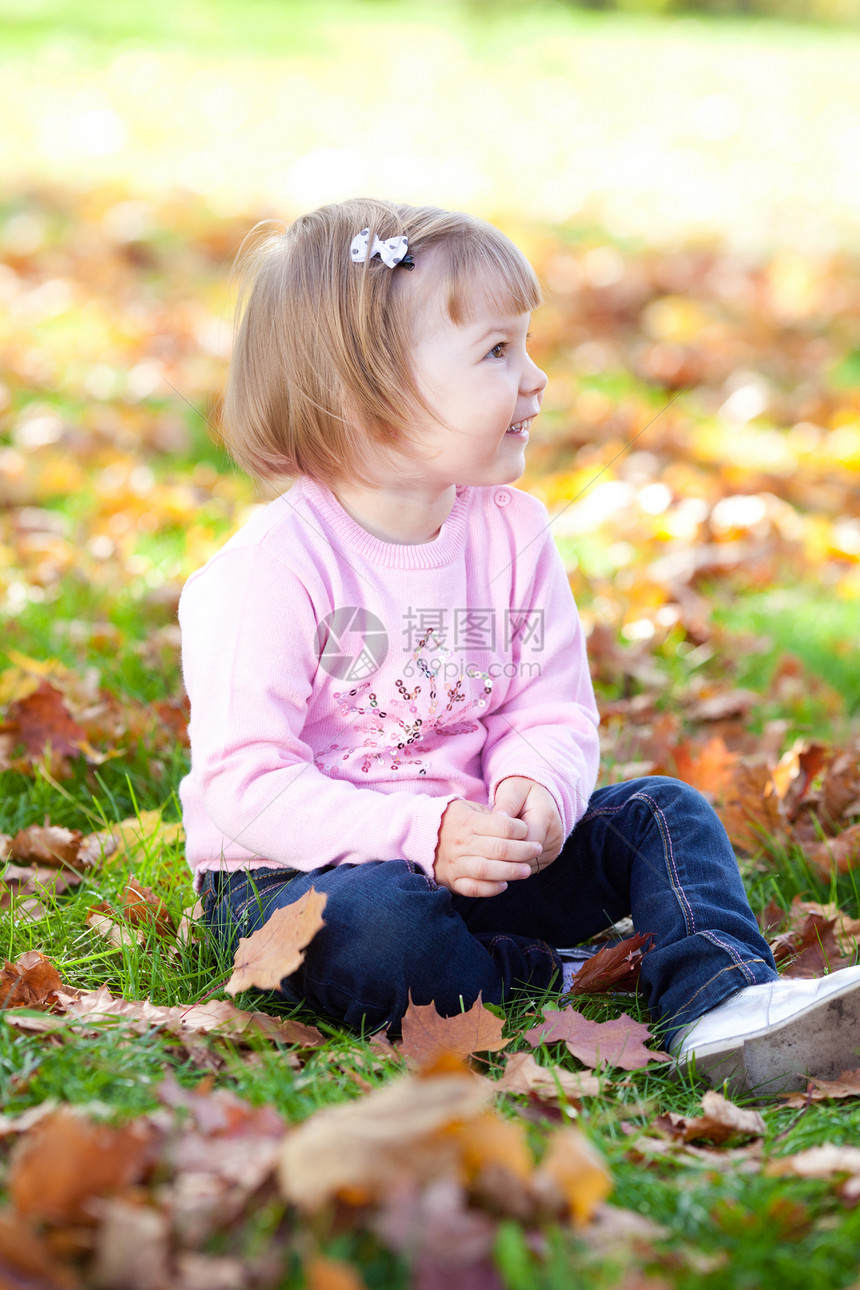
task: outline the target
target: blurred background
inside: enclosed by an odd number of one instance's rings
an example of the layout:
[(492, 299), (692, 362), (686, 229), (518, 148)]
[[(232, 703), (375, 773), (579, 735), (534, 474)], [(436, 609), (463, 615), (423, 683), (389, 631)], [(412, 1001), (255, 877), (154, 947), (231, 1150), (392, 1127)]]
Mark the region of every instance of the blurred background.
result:
[[(216, 422), (231, 340), (229, 261), (251, 224), (359, 193), (468, 209), (501, 225), (536, 263), (547, 301), (534, 320), (534, 355), (552, 377), (521, 485), (543, 498), (589, 633), (609, 771), (700, 765), (704, 747), (774, 761), (798, 737), (847, 738), (860, 712), (860, 32), (860, 0), (623, 0), (612, 6), (494, 0), (249, 0), (0, 0), (0, 599), (5, 619), (0, 704), (16, 703), (48, 664), (77, 722), (109, 692), (129, 703), (182, 705), (175, 607), (182, 581), (271, 493), (236, 472), (219, 445)], [(127, 720), (113, 701), (111, 723), (86, 727), (92, 749), (113, 749)], [(174, 786), (178, 717), (162, 731), (160, 790)], [(83, 691), (68, 676), (96, 678)]]
[[(221, 216), (267, 207), (287, 214), (361, 191), (567, 225), (595, 222), (614, 237), (638, 236), (659, 243), (714, 236), (751, 250), (780, 245), (822, 252), (856, 244), (860, 206), (860, 34), (860, 0), (716, 0), (690, 5), (671, 0), (621, 0), (617, 6), (510, 0), (152, 0), (144, 6), (93, 0), (1, 0), (3, 129), (0, 159), (4, 190), (35, 180), (82, 189), (110, 183), (144, 199), (178, 193), (204, 200)], [(124, 211), (126, 235), (134, 232), (134, 211)]]

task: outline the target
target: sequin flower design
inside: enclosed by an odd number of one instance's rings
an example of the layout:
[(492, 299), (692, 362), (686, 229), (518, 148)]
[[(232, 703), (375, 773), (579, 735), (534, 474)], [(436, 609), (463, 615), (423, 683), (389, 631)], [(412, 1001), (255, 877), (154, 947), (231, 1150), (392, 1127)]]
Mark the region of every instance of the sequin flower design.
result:
[[(409, 767), (423, 777), (428, 771), (426, 755), (437, 740), (477, 730), (477, 718), (488, 703), (493, 687), (493, 678), (470, 663), (461, 670), (451, 665), (450, 650), (439, 644), (431, 655), (426, 651), (435, 630), (431, 629), (417, 642), (408, 666), (403, 667), (404, 675), (396, 677), (394, 684), (395, 692), (383, 700), (378, 693), (378, 679), (361, 682), (348, 691), (336, 691), (333, 696), (338, 702), (340, 715), (348, 720), (353, 739), (350, 743), (334, 743), (314, 761), (318, 768), (335, 777), (345, 763), (358, 756), (360, 770), (366, 775), (373, 769), (386, 773), (398, 773)], [(450, 672), (455, 676), (451, 683), (446, 679)]]

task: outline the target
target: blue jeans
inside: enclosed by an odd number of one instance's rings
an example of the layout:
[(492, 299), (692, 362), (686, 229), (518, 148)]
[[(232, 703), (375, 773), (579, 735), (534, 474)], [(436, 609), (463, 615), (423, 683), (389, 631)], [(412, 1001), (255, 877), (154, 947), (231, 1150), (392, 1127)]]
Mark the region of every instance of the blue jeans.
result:
[(325, 925), (311, 941), (300, 969), (280, 983), (285, 997), (358, 1030), (397, 1027), (411, 997), (416, 1004), (434, 1003), (441, 1014), (451, 1016), (478, 999), (497, 1005), (525, 986), (538, 990), (561, 984), (560, 959), (553, 947), (578, 944), (629, 914), (637, 931), (653, 934), (653, 947), (643, 958), (640, 987), (666, 1038), (743, 987), (777, 978), (773, 958), (749, 907), (731, 844), (715, 812), (699, 793), (679, 780), (654, 776), (598, 789), (555, 862), (528, 879), (512, 881), (501, 895), (474, 899), (450, 893), (405, 858), (325, 867), (306, 872), (267, 867), (230, 874), (208, 871), (203, 885), (204, 919), (231, 955), (240, 936), (249, 936), (278, 908), (291, 904), (312, 887), (327, 894)]

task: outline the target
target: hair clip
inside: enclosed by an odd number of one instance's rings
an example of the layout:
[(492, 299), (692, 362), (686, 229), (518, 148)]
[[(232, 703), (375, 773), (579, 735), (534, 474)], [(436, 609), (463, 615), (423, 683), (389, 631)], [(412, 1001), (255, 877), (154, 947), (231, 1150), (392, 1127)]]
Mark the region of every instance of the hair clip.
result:
[(378, 255), (387, 266), (392, 269), (401, 264), (408, 269), (414, 269), (414, 262), (412, 256), (407, 254), (408, 240), (406, 235), (384, 240), (375, 235), (372, 248), (368, 256), (369, 228), (365, 228), (353, 238), (350, 249), (350, 254), (353, 262), (359, 263)]

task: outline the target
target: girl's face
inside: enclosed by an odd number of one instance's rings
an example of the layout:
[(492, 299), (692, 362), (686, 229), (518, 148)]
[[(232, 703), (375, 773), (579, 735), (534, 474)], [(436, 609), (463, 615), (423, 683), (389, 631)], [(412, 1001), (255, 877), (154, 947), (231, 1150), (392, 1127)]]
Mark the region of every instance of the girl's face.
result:
[(408, 286), (422, 293), (415, 301), (413, 367), (420, 390), (433, 415), (423, 417), (417, 426), (422, 476), (443, 487), (453, 484), (480, 485), (511, 483), (523, 475), (529, 426), (538, 413), (547, 378), (526, 352), (530, 314), (504, 315), (476, 291), (468, 321), (455, 325), (446, 314), (439, 293), (432, 290), (432, 256), (419, 267), (426, 271), (420, 281), (418, 265)]

